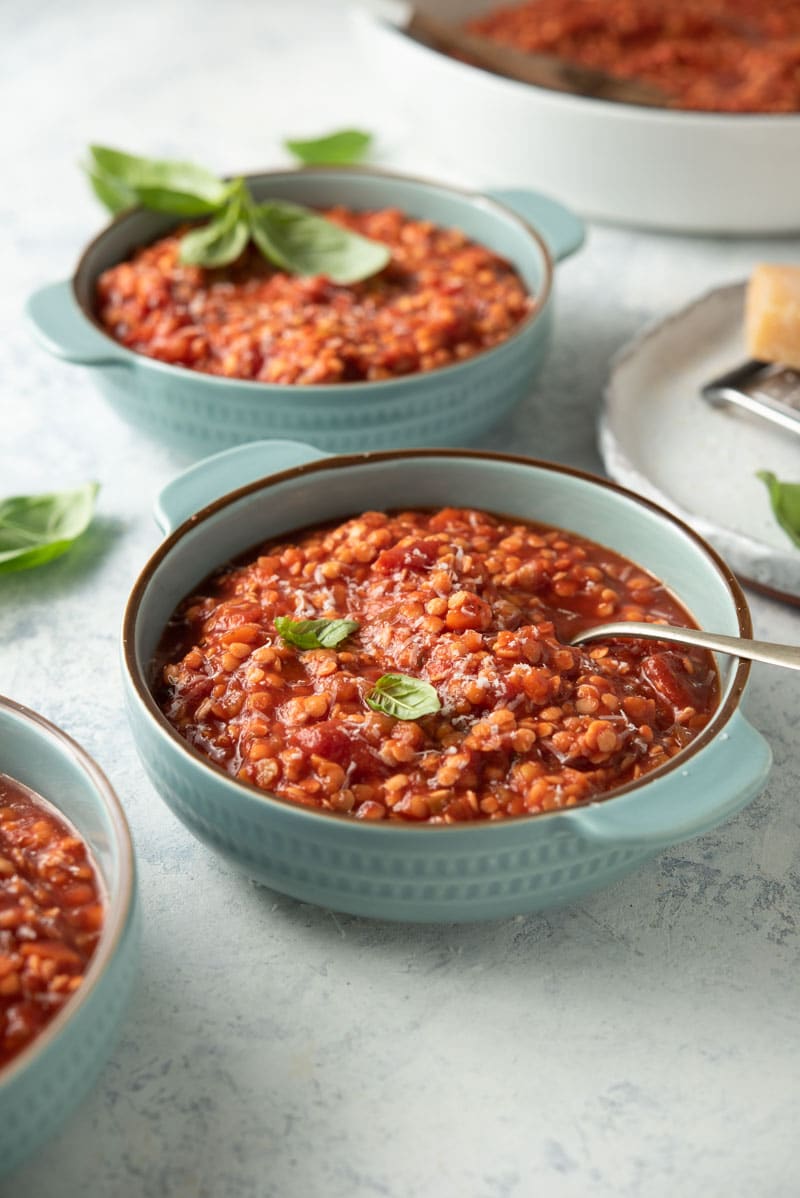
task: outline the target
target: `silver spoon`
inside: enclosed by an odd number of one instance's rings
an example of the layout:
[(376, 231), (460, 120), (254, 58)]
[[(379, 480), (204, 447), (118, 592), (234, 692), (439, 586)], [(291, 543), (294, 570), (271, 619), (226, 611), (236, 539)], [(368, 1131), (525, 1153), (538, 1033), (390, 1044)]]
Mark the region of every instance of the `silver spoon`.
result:
[(739, 657), (785, 667), (791, 669), (800, 670), (800, 647), (706, 632), (706, 631), (645, 622), (623, 621), (598, 625), (584, 630), (571, 638), (570, 645), (607, 638), (627, 637), (674, 642), (685, 645), (697, 646)]

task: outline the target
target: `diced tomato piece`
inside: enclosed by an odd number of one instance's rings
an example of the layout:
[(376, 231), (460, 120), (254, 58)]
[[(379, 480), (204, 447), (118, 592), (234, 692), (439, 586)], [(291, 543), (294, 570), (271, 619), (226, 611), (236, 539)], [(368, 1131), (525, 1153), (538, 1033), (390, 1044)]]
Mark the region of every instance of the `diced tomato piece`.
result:
[(692, 707), (701, 710), (708, 705), (710, 689), (709, 679), (706, 671), (701, 670), (695, 675), (688, 673), (684, 665), (681, 655), (673, 651), (664, 651), (645, 658), (641, 668), (642, 675), (663, 702), (669, 705), (675, 715), (687, 707)]
[(376, 560), (374, 568), (388, 575), (404, 569), (421, 572), (429, 569), (438, 558), (441, 544), (438, 540), (430, 539), (416, 539), (404, 545), (398, 545), (383, 551)]

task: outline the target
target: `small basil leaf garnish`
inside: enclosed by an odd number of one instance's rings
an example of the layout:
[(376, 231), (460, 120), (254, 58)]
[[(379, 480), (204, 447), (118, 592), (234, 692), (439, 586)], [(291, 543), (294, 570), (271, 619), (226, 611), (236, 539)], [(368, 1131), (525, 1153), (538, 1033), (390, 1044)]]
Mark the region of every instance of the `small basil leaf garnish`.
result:
[(800, 483), (781, 482), (771, 471), (759, 471), (756, 476), (763, 481), (767, 487), (773, 512), (777, 521), (796, 546), (800, 549)]
[(10, 497), (0, 501), (0, 574), (36, 567), (64, 553), (86, 529), (91, 521), (98, 484), (92, 482), (75, 489), (58, 493)]
[(270, 201), (252, 206), (250, 214), (252, 235), (264, 256), (290, 273), (303, 276), (324, 275), (339, 284), (353, 283), (376, 274), (388, 264), (391, 254), (385, 245), (365, 238), (298, 205), (280, 201)]
[(191, 163), (151, 159), (130, 155), (109, 147), (89, 146), (92, 163), (88, 171), (99, 170), (106, 181), (112, 181), (135, 195), (136, 201), (152, 209), (182, 216), (200, 216), (216, 212), (229, 198), (230, 186), (208, 171)]
[(224, 266), (236, 260), (243, 252), (250, 238), (249, 224), (242, 212), (241, 202), (233, 199), (216, 217), (207, 224), (191, 231), (182, 238), (180, 248), (181, 263), (212, 268)]
[(302, 162), (306, 164), (348, 165), (359, 161), (364, 157), (372, 141), (372, 134), (360, 130), (345, 129), (314, 139), (291, 139), (284, 142), (285, 148)]
[(400, 720), (414, 720), (439, 711), (442, 707), (435, 688), (429, 682), (400, 674), (385, 674), (377, 680), (372, 691), (365, 699), (368, 706), (374, 710)]
[(288, 644), (304, 650), (336, 647), (359, 629), (360, 624), (354, 620), (338, 619), (293, 620), (289, 617), (277, 617), (274, 622), (275, 627), (284, 641)]

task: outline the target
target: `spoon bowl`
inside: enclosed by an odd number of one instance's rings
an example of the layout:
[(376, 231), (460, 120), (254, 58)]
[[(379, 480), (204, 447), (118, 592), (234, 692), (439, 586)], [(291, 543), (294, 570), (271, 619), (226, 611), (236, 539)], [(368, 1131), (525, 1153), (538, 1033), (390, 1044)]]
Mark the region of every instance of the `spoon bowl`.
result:
[(623, 621), (603, 624), (585, 629), (571, 638), (570, 643), (575, 645), (591, 641), (624, 637), (672, 642), (685, 645), (697, 646), (730, 655), (796, 670), (800, 670), (800, 647), (713, 633), (700, 630), (664, 625), (650, 622)]

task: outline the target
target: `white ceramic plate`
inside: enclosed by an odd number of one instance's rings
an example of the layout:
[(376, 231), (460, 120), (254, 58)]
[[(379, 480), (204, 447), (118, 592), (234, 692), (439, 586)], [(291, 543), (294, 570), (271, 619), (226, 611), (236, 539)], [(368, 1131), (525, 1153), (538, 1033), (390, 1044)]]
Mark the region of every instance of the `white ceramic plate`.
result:
[(700, 398), (700, 385), (746, 359), (742, 322), (745, 284), (740, 283), (713, 291), (645, 331), (621, 350), (613, 362), (600, 425), (600, 447), (607, 471), (614, 480), (662, 504), (706, 537), (744, 580), (800, 604), (800, 554), (773, 518), (765, 485), (755, 476), (759, 469), (769, 469), (783, 480), (800, 481), (800, 438), (758, 419), (728, 408), (713, 408)]
[[(739, 234), (790, 232), (800, 228), (800, 114), (735, 115), (646, 108), (559, 93), (501, 77), (441, 54), (404, 35), (402, 27), (407, 5), (378, 0), (351, 0), (356, 34), (381, 96), (389, 96), (412, 130), (415, 153), (436, 164), (436, 174), (452, 171), (472, 184), (488, 187), (524, 186), (546, 191), (583, 215), (628, 225), (688, 231)], [(496, 6), (499, 0), (416, 0), (417, 5), (442, 20), (456, 24)]]

